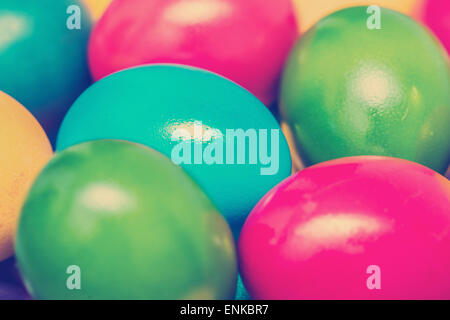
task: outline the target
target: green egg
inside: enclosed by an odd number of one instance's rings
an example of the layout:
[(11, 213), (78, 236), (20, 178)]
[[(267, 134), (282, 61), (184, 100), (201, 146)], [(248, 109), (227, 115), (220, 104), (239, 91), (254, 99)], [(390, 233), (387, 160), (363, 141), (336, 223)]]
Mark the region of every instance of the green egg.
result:
[[(418, 162), (442, 173), (446, 170), (450, 156), (450, 78), (448, 56), (438, 41), (423, 27), (410, 18), (398, 12), (382, 8), (379, 15), (372, 11), (368, 13), (366, 7), (353, 7), (336, 12), (322, 19), (301, 38), (293, 50), (285, 67), (282, 83), (281, 102), (281, 114), (293, 134), (297, 149), (306, 165), (346, 156), (367, 155), (378, 155), (398, 157)], [(376, 24), (379, 20), (379, 30)]]
[(226, 222), (208, 198), (186, 173), (167, 158), (154, 150), (132, 143), (120, 141), (102, 140), (80, 144), (56, 154), (34, 183), (22, 211), (16, 241), (16, 253), (22, 276), (31, 295), (38, 299), (230, 299), (234, 297), (237, 278), (237, 266), (234, 243), (231, 232)]

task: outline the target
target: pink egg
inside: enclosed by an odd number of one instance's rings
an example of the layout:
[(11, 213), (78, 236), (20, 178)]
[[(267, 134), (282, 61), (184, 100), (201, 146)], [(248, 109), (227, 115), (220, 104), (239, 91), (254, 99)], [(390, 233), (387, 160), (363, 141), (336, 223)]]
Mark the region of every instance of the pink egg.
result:
[(381, 157), (354, 157), (330, 161), (307, 168), (287, 179), (269, 192), (256, 206), (245, 223), (239, 242), (241, 274), (251, 297), (257, 299), (450, 299), (450, 182), (444, 177), (422, 165), (400, 159)]
[(419, 14), (419, 19), (423, 21), (434, 33), (437, 36), (444, 46), (450, 55), (450, 0), (425, 0)]
[(298, 35), (297, 26), (292, 0), (133, 0), (116, 0), (110, 6), (96, 26), (90, 39), (89, 58), (91, 73), (96, 80), (116, 71), (129, 67), (152, 63), (175, 63), (189, 65), (207, 69), (227, 77), (245, 87), (267, 105), (273, 103), (277, 96), (278, 83), (284, 62)]

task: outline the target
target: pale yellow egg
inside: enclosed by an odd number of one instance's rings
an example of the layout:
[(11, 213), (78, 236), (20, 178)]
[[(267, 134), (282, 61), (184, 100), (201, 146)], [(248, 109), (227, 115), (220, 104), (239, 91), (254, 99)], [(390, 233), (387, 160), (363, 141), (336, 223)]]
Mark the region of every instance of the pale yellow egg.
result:
[(293, 0), (296, 7), (296, 12), (299, 23), (300, 31), (304, 32), (317, 22), (322, 18), (338, 10), (348, 7), (366, 5), (376, 5), (396, 10), (408, 15), (412, 15), (416, 9), (418, 4), (422, 0)]
[(20, 212), (27, 193), (33, 182), (41, 170), (52, 156), (52, 149), (48, 139), (44, 131), (32, 114), (18, 102), (6, 94), (0, 91), (0, 261), (9, 258), (13, 253), (13, 242), (17, 223)]
[(83, 1), (88, 8), (89, 11), (93, 20), (95, 21), (99, 20), (104, 12), (112, 1), (113, 0), (83, 0)]

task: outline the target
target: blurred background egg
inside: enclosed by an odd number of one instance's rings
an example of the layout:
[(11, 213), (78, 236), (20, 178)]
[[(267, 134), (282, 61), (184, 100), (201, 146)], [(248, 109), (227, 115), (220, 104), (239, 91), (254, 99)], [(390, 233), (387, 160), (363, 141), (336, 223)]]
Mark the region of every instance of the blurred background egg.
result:
[(125, 68), (150, 63), (177, 63), (203, 68), (223, 75), (240, 84), (258, 97), (262, 102), (268, 106), (275, 102), (278, 92), (278, 82), (282, 68), (288, 53), (298, 36), (297, 24), (291, 0), (209, 0), (115, 0), (95, 26), (89, 45), (89, 59), (90, 69), (94, 79), (98, 80), (107, 75)]
[(94, 22), (98, 21), (101, 17), (112, 1), (113, 0), (83, 0), (83, 2), (86, 6)]
[[(0, 75), (0, 90), (12, 96), (25, 106), (37, 118), (52, 142), (56, 136), (61, 121), (65, 113), (81, 92), (87, 88), (91, 81), (88, 68), (86, 52), (91, 28), (91, 21), (84, 8), (78, 0), (25, 0), (21, 1), (7, 0), (0, 0)], [(80, 21), (80, 29), (68, 29), (68, 23), (73, 23), (71, 16)]]
[(5, 259), (13, 255), (13, 240), (20, 211), (29, 188), (40, 171), (52, 156), (52, 150), (48, 139), (44, 131), (36, 120), (24, 107), (11, 97), (0, 91), (0, 262)]
[(421, 0), (417, 5), (413, 16), (427, 26), (436, 36), (441, 42), (446, 49), (448, 55), (450, 52), (450, 2), (447, 0)]

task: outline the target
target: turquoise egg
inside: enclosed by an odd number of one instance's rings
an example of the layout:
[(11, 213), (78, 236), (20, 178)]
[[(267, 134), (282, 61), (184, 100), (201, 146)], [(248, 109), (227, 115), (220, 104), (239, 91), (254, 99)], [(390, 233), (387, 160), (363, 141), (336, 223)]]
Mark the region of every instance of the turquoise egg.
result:
[(69, 107), (76, 99), (91, 83), (87, 58), (88, 42), (92, 27), (92, 22), (81, 1), (77, 0), (41, 0), (37, 1), (27, 0), (0, 0), (0, 90), (15, 98), (31, 112), (40, 123), (53, 143), (63, 118)]
[(248, 91), (230, 80), (205, 70), (173, 64), (158, 64), (133, 68), (118, 72), (100, 80), (82, 94), (69, 110), (59, 131), (57, 142), (58, 152), (78, 143), (100, 139), (119, 139), (139, 143), (158, 150), (186, 170), (212, 200), (230, 224), (236, 239), (248, 214), (261, 197), (291, 173), (291, 160), (287, 143), (278, 123), (266, 107)]

